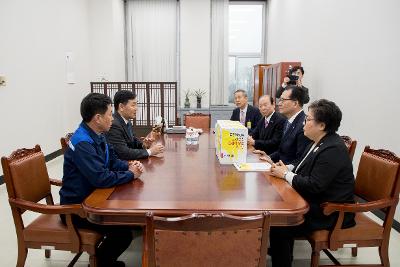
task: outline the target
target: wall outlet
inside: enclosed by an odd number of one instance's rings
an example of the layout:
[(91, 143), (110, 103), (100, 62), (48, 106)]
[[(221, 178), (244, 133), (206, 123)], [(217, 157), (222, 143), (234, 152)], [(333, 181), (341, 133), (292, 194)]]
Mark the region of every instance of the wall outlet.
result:
[(0, 76), (0, 86), (6, 86), (6, 77), (4, 76)]

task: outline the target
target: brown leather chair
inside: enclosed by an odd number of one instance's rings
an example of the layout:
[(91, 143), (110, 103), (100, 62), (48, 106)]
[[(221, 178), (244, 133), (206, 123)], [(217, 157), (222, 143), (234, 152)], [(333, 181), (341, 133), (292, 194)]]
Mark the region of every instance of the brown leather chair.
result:
[(65, 137), (60, 138), (61, 148), (63, 155), (65, 152), (65, 151), (68, 147), (68, 143), (73, 134), (74, 133), (67, 133)]
[[(80, 204), (72, 205), (54, 205), (50, 187), (51, 184), (60, 185), (61, 183), (49, 178), (45, 162), (44, 156), (39, 145), (32, 149), (20, 149), (14, 152), (8, 157), (2, 157), (1, 161), (4, 173), (4, 176), (17, 235), (18, 245), (18, 257), (17, 266), (21, 267), (25, 265), (28, 248), (39, 249), (46, 249), (46, 258), (50, 258), (50, 249), (63, 250), (70, 251), (77, 254), (68, 266), (73, 266), (83, 252), (87, 252), (90, 256), (90, 266), (96, 266), (95, 248), (98, 242), (102, 239), (102, 235), (94, 231), (83, 229), (75, 229), (72, 223), (71, 214), (75, 214), (84, 217), (84, 213)], [(42, 214), (26, 226), (23, 221), (22, 214), (27, 210)], [(62, 224), (59, 215), (65, 213), (67, 225)], [(46, 199), (46, 204), (37, 203), (42, 199)]]
[(186, 127), (200, 128), (204, 130), (206, 130), (210, 129), (211, 119), (211, 115), (209, 114), (195, 113), (191, 113), (193, 114), (185, 114), (184, 117), (184, 122)]
[(352, 139), (351, 137), (347, 136), (341, 136), (342, 139), (345, 143), (348, 149), (351, 160), (353, 160), (353, 159), (357, 144), (357, 141)]
[(264, 212), (263, 214), (249, 217), (241, 217), (224, 214), (194, 214), (182, 217), (174, 218), (157, 217), (150, 213), (146, 217), (146, 240), (147, 244), (149, 265), (150, 267), (161, 266), (172, 266), (176, 267), (185, 266), (222, 266), (238, 267), (247, 266), (266, 266), (267, 248), (270, 224), (270, 213)]
[[(399, 200), (400, 182), (400, 158), (390, 151), (384, 150), (376, 150), (372, 149), (367, 146), (362, 154), (357, 174), (355, 186), (355, 194), (362, 202), (351, 204), (326, 203), (322, 204), (324, 214), (328, 215), (334, 212), (339, 212), (338, 220), (333, 230), (330, 231), (326, 230), (315, 231), (307, 238), (312, 246), (312, 257), (311, 266), (319, 266), (320, 251), (323, 250), (334, 263), (336, 265), (341, 265), (328, 250), (335, 250), (345, 246), (368, 247), (379, 247), (379, 253), (381, 264), (368, 266), (389, 266), (388, 248), (391, 228), (397, 204)], [(341, 229), (344, 216), (344, 212), (356, 212), (356, 226), (346, 229)], [(379, 224), (368, 217), (363, 213), (375, 210), (381, 210), (385, 216), (383, 223)], [(350, 266), (363, 266), (354, 264)]]

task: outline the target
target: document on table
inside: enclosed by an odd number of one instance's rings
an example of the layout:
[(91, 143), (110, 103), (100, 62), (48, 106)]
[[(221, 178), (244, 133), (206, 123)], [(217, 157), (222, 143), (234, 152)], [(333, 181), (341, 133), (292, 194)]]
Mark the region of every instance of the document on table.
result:
[(271, 167), (271, 164), (262, 162), (263, 163), (234, 163), (234, 165), (238, 171), (269, 171)]

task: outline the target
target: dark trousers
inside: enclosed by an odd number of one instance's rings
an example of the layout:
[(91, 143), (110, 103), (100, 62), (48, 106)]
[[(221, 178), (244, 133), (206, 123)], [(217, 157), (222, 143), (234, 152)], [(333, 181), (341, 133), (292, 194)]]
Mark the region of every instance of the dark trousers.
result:
[(302, 225), (290, 227), (271, 227), (270, 232), (270, 246), (269, 253), (271, 257), (273, 267), (288, 267), (292, 266), (293, 254), (294, 238), (304, 236), (312, 231), (308, 229), (302, 223)]
[[(73, 224), (78, 228), (88, 229), (93, 230), (105, 236), (99, 243), (96, 248), (96, 255), (99, 266), (111, 266), (118, 258), (129, 246), (132, 240), (132, 229), (127, 227), (120, 226), (116, 226), (102, 225), (94, 224), (85, 219), (75, 215), (73, 215), (72, 218)], [(65, 216), (61, 215), (61, 221), (66, 225)]]

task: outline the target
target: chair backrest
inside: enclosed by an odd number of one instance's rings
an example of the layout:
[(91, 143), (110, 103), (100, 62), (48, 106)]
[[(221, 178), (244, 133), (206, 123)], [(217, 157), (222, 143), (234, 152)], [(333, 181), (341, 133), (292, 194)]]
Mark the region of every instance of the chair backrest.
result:
[(241, 217), (224, 214), (194, 214), (182, 217), (173, 218), (157, 217), (150, 213), (147, 216), (146, 232), (149, 254), (149, 266), (195, 266), (248, 266), (249, 264), (253, 266), (266, 266), (267, 245), (268, 241), (270, 222), (270, 214), (266, 212), (260, 215), (245, 217)]
[(73, 134), (74, 133), (67, 133), (65, 136), (65, 137), (60, 138), (61, 148), (63, 155), (68, 147), (68, 143)]
[(51, 195), (50, 183), (44, 156), (39, 145), (37, 145), (32, 149), (19, 149), (15, 151), (8, 157), (2, 157), (1, 161), (4, 173), (4, 177), (6, 184), (9, 198), (20, 199), (33, 202), (37, 202)]
[(357, 141), (352, 139), (351, 137), (347, 136), (341, 136), (341, 137), (348, 149), (350, 158), (352, 161), (353, 159), (357, 144)]
[(372, 149), (368, 146), (366, 146), (361, 156), (356, 179), (355, 188), (355, 194), (363, 199), (370, 201), (393, 198), (398, 198), (400, 187), (400, 158), (390, 151), (381, 149), (377, 150)]
[(210, 114), (194, 113), (192, 114), (185, 114), (184, 117), (184, 122), (186, 127), (200, 128), (204, 130), (210, 129), (211, 121), (211, 116)]

